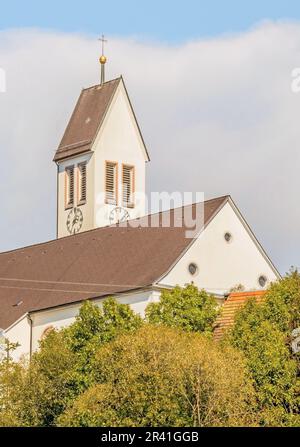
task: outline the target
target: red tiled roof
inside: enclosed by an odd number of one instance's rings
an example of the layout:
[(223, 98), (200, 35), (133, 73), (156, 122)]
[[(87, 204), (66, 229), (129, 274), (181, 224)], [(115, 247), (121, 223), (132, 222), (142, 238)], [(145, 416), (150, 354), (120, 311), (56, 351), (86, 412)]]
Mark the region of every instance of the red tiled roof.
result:
[(256, 298), (257, 302), (262, 302), (264, 298), (266, 291), (254, 291), (250, 292), (239, 292), (231, 293), (227, 299), (224, 303), (221, 310), (221, 315), (217, 318), (216, 325), (214, 331), (214, 337), (217, 341), (222, 337), (229, 328), (233, 326), (234, 320), (236, 314), (239, 309), (246, 304), (246, 302), (252, 298)]

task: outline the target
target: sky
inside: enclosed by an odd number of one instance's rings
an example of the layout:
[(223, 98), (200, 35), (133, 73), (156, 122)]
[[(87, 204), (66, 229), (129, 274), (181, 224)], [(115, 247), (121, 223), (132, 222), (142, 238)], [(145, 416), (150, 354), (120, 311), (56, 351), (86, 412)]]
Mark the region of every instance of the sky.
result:
[(103, 32), (107, 35), (107, 78), (113, 78), (122, 73), (136, 112), (151, 158), (147, 173), (147, 191), (204, 191), (206, 198), (227, 194), (231, 195), (280, 272), (284, 273), (292, 266), (300, 266), (300, 208), (298, 204), (300, 185), (299, 167), (300, 163), (300, 94), (291, 90), (293, 69), (300, 67), (300, 3), (292, 1), (237, 2), (212, 1), (158, 2), (68, 2), (17, 2), (12, 0), (0, 8), (0, 72), (5, 69), (7, 90), (0, 94), (0, 154), (3, 164), (0, 186), (1, 205), (0, 234), (0, 252), (54, 238), (56, 218), (56, 169), (52, 159), (81, 89), (99, 82), (99, 43), (96, 38)]
[(140, 40), (147, 39), (171, 44), (183, 42), (205, 36), (212, 36), (242, 31), (263, 20), (300, 20), (300, 4), (298, 0), (254, 0), (250, 1), (230, 0), (180, 0), (153, 0), (149, 1), (133, 0), (122, 1), (118, 0), (111, 1), (87, 0), (83, 2), (76, 0), (60, 0), (46, 1), (28, 0), (24, 2), (17, 0), (11, 0), (7, 2), (1, 2), (0, 29), (32, 27), (52, 29), (69, 32), (76, 32), (92, 34), (103, 33), (116, 36), (135, 36)]

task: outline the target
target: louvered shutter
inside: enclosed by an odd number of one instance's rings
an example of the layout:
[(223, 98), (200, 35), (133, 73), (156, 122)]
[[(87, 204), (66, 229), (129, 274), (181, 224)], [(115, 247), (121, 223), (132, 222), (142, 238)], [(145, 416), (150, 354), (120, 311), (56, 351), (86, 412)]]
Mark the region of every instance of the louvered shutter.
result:
[(66, 197), (66, 207), (73, 207), (74, 205), (74, 166), (70, 166), (72, 167), (67, 167), (65, 171), (66, 177), (66, 189), (65, 193)]
[(128, 207), (133, 207), (134, 205), (133, 201), (134, 185), (134, 167), (132, 166), (127, 165), (123, 165), (122, 176), (123, 192), (122, 196), (123, 206)]
[(86, 203), (87, 195), (87, 167), (86, 163), (82, 163), (78, 165), (79, 175), (79, 204), (83, 204)]
[(117, 204), (117, 164), (113, 162), (106, 162), (106, 168), (105, 185), (106, 199), (106, 203), (112, 204), (115, 205)]

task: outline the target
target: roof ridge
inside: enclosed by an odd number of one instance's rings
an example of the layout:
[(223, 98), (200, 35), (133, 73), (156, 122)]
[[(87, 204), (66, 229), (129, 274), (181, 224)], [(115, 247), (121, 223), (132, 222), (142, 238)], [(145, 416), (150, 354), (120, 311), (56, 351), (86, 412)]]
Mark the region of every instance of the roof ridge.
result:
[(105, 82), (102, 84), (96, 84), (92, 86), (84, 88), (82, 88), (82, 91), (85, 91), (99, 87), (101, 87), (113, 82), (118, 81), (120, 81), (122, 79), (122, 75), (119, 76), (115, 78)]
[[(47, 241), (31, 244), (26, 246), (20, 247), (2, 252), (0, 252), (0, 256), (6, 254), (16, 252), (30, 248), (37, 247), (50, 244), (55, 242), (69, 238), (73, 238), (90, 233), (110, 228), (126, 228), (117, 224), (113, 224), (111, 225), (107, 225), (103, 227), (94, 228), (74, 235), (70, 235), (59, 238), (52, 239)], [(195, 205), (199, 203), (203, 203), (203, 204), (214, 201), (223, 199), (227, 199), (231, 197), (230, 195), (226, 195), (217, 197), (206, 200), (202, 202), (195, 202), (191, 204), (187, 205), (183, 205), (180, 207), (171, 208), (167, 210), (157, 212), (152, 214), (150, 213), (145, 215), (138, 218), (131, 219), (125, 222), (130, 222), (146, 218), (152, 216), (159, 215), (163, 213), (176, 210), (182, 208)]]

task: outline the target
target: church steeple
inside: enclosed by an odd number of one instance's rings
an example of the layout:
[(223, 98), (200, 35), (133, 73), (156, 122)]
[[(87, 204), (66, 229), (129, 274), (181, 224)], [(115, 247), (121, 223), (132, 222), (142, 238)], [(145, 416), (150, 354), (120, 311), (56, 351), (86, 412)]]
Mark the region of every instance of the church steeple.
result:
[(104, 84), (105, 80), (105, 66), (107, 59), (105, 55), (104, 54), (104, 43), (108, 42), (107, 41), (106, 39), (105, 41), (105, 37), (102, 33), (102, 37), (98, 39), (102, 44), (102, 54), (99, 59), (99, 60), (101, 67), (101, 85)]
[(149, 161), (147, 150), (139, 127), (122, 77), (104, 82), (104, 63), (106, 59), (102, 59), (102, 68), (101, 84), (82, 90), (78, 101), (54, 158), (58, 168), (58, 203), (57, 236), (61, 237), (122, 221), (126, 219), (133, 219), (145, 215), (145, 162)]

